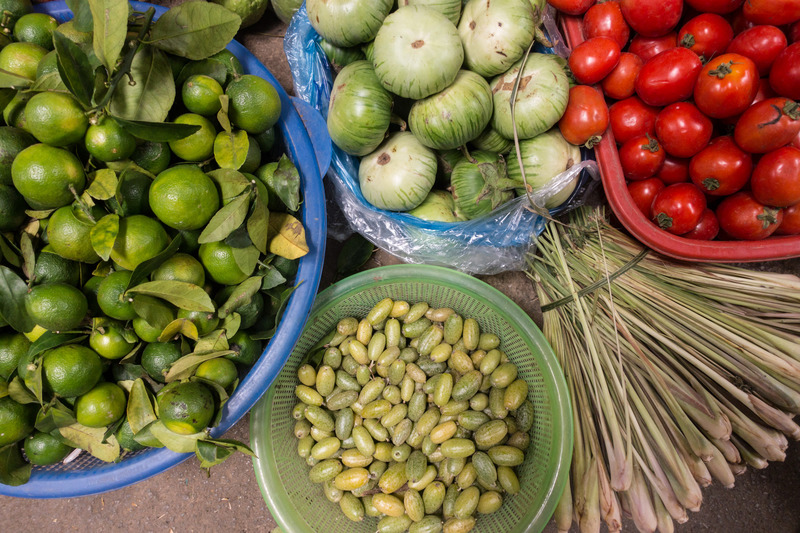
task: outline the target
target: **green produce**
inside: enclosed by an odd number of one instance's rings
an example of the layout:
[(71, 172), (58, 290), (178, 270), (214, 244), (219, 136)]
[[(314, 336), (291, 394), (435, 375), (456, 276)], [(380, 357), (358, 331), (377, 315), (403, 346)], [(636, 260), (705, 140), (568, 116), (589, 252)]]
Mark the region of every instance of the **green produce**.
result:
[(306, 5), (309, 20), (312, 26), (324, 39), (339, 47), (349, 47), (368, 42), (374, 39), (383, 22), (393, 6), (393, 0), (340, 0), (335, 2), (324, 0), (307, 0)]
[(513, 197), (514, 182), (506, 178), (506, 168), (505, 161), (492, 152), (476, 151), (471, 153), (469, 159), (464, 159), (456, 164), (451, 175), (451, 189), (455, 204), (455, 210), (458, 215), (467, 219), (477, 218), (488, 213)]

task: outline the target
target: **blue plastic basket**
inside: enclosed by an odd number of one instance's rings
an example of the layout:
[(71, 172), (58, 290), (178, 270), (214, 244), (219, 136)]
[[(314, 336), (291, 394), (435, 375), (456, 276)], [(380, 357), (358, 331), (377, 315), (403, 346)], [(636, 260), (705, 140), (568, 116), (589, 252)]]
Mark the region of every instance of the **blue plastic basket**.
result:
[[(299, 170), (303, 200), (301, 214), (310, 251), (300, 260), (295, 280), (297, 288), (289, 300), (278, 328), (259, 359), (243, 379), (225, 406), (220, 424), (211, 431), (212, 437), (220, 437), (242, 417), (266, 391), (288, 359), (305, 325), (318, 288), (324, 257), (326, 230), (325, 200), (321, 177), (326, 172), (330, 159), (330, 141), (324, 123), (316, 112), (290, 98), (267, 68), (253, 54), (234, 40), (227, 47), (241, 62), (246, 72), (260, 76), (274, 85), (280, 96), (282, 111), (278, 126), (286, 152)], [(35, 468), (28, 483), (17, 487), (0, 484), (0, 494), (28, 498), (50, 498), (73, 497), (100, 493), (124, 487), (155, 475), (189, 458), (193, 454), (178, 454), (163, 448), (151, 448), (125, 456), (119, 463), (106, 463), (85, 453), (71, 463)], [(36, 11), (48, 13), (63, 23), (73, 15), (62, 0), (35, 6)], [(167, 9), (142, 2), (130, 2), (138, 12), (155, 6), (157, 18)]]

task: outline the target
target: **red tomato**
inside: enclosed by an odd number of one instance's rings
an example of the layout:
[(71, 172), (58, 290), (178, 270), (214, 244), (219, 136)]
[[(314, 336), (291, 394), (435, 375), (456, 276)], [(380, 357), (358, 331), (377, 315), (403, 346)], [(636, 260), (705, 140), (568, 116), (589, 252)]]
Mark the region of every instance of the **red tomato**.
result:
[(739, 146), (746, 151), (753, 153), (764, 153), (769, 152), (789, 143), (800, 133), (800, 105), (792, 100), (781, 97), (767, 99), (752, 105), (744, 112), (737, 122), (734, 131), (734, 139)]
[(678, 40), (681, 46), (688, 48), (706, 60), (723, 53), (734, 37), (733, 30), (729, 23), (720, 15), (712, 13), (704, 13), (689, 20), (678, 32)]
[(677, 158), (667, 154), (661, 168), (655, 176), (668, 185), (685, 182), (689, 181), (689, 166), (690, 160), (683, 158)]
[(778, 207), (787, 207), (800, 202), (800, 149), (789, 145), (763, 155), (756, 165), (751, 178), (751, 188), (753, 195), (758, 201), (767, 205)]
[(723, 14), (731, 13), (741, 6), (744, 0), (686, 0), (685, 2), (695, 9), (700, 12)]
[(665, 186), (663, 182), (656, 178), (649, 178), (639, 181), (635, 181), (628, 183), (627, 188), (634, 202), (643, 214), (649, 219), (651, 210), (651, 206), (654, 198)]
[(568, 60), (569, 66), (576, 80), (580, 83), (590, 85), (597, 83), (610, 73), (618, 63), (620, 56), (620, 47), (613, 39), (606, 37), (595, 37), (582, 42), (574, 48)]
[(702, 69), (694, 89), (694, 100), (697, 107), (706, 115), (713, 118), (725, 118), (741, 114), (751, 105), (759, 89), (759, 79), (757, 67), (753, 61), (746, 57), (738, 54), (723, 54), (709, 61)]
[(583, 27), (585, 38), (588, 39), (601, 36), (610, 38), (616, 41), (620, 48), (624, 48), (627, 44), (630, 36), (630, 30), (622, 14), (618, 1), (614, 0), (594, 5), (587, 10), (583, 17)]
[(800, 148), (800, 133), (792, 140), (791, 145), (797, 148)]
[(625, 178), (632, 181), (636, 181), (646, 179), (652, 177), (657, 173), (664, 161), (665, 157), (665, 152), (660, 146), (657, 140), (648, 135), (644, 135), (635, 137), (626, 142), (619, 150), (620, 161)]
[(782, 96), (796, 100), (800, 100), (800, 42), (796, 42), (782, 50), (776, 58), (771, 68), (769, 78), (770, 84), (775, 92)]
[(789, 42), (794, 43), (800, 41), (800, 20), (791, 25), (787, 33)]
[(689, 102), (679, 102), (670, 105), (661, 110), (656, 120), (656, 134), (663, 147), (671, 156), (687, 158), (694, 156), (708, 144), (713, 132), (713, 125), (710, 119), (700, 112), (696, 106)]
[(743, 6), (743, 13), (745, 18), (757, 24), (770, 24), (778, 26), (792, 23), (796, 21), (800, 20), (800, 3), (796, 0), (747, 0)]
[[(773, 98), (777, 96), (772, 89), (767, 78), (760, 78), (758, 86), (758, 90), (751, 104), (751, 108), (755, 104), (769, 98)], [(731, 126), (735, 126), (742, 114), (722, 119), (722, 123)]]
[(693, 91), (695, 83), (703, 65), (698, 56), (686, 48), (678, 47), (662, 52), (650, 59), (643, 65), (635, 82), (635, 89), (638, 96), (646, 103), (653, 106), (664, 106), (690, 97)]
[(782, 222), (783, 214), (781, 209), (769, 207), (757, 201), (749, 191), (742, 191), (723, 199), (715, 210), (721, 229), (732, 238), (742, 240), (759, 240), (770, 236)]
[(742, 10), (738, 10), (730, 16), (729, 19), (735, 35), (741, 33), (746, 30), (756, 26), (758, 24), (747, 19), (745, 17)]
[(621, 0), (620, 5), (624, 18), (632, 29), (641, 35), (653, 37), (665, 34), (677, 26), (682, 13), (683, 0)]
[(776, 235), (796, 235), (800, 234), (800, 203), (789, 207), (783, 210), (784, 214), (783, 220), (775, 232)]
[(786, 35), (776, 26), (766, 25), (759, 25), (746, 30), (737, 35), (731, 42), (725, 52), (739, 54), (749, 58), (756, 64), (760, 76), (766, 76), (776, 58), (787, 45)]
[(632, 96), (635, 93), (634, 84), (636, 77), (641, 69), (643, 62), (638, 56), (627, 52), (623, 52), (616, 67), (602, 81), (601, 86), (606, 96), (617, 100), (621, 100)]
[(707, 194), (713, 196), (723, 196), (731, 194), (742, 189), (750, 178), (753, 167), (752, 158), (750, 154), (741, 150), (730, 136), (723, 136), (715, 139), (705, 148), (691, 158), (689, 172), (692, 182)]
[(582, 15), (594, 4), (596, 0), (547, 0), (548, 3), (561, 12), (568, 15)]
[(718, 235), (720, 227), (718, 219), (712, 210), (707, 207), (703, 212), (697, 226), (681, 236), (685, 238), (697, 240), (712, 240)]
[(695, 228), (707, 206), (704, 194), (692, 183), (678, 183), (666, 187), (655, 196), (651, 209), (651, 219), (661, 228), (673, 234), (680, 235), (688, 232)]
[(609, 110), (601, 93), (592, 87), (585, 85), (578, 85), (570, 88), (568, 104), (564, 114), (558, 123), (559, 129), (566, 140), (575, 145), (584, 145), (588, 148), (591, 148), (600, 141), (609, 124)]
[(632, 138), (640, 135), (649, 134), (655, 137), (655, 123), (658, 113), (658, 109), (645, 104), (638, 98), (634, 96), (617, 102), (612, 105), (609, 110), (610, 123), (613, 136), (618, 144), (623, 144)]
[(664, 35), (656, 37), (644, 37), (640, 35), (635, 35), (631, 41), (628, 51), (640, 57), (645, 62), (656, 55), (664, 51), (677, 46), (677, 32), (671, 32)]

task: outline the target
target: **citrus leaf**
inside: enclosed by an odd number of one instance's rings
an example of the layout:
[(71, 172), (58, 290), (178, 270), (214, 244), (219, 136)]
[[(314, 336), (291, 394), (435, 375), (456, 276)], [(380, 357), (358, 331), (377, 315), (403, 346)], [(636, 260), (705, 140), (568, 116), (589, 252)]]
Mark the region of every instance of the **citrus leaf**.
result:
[(203, 431), (194, 434), (184, 435), (175, 433), (166, 428), (160, 420), (155, 422), (150, 426), (150, 430), (153, 436), (157, 438), (166, 447), (170, 450), (177, 453), (188, 453), (194, 451), (197, 441), (207, 436), (207, 432)]
[(34, 82), (32, 80), (0, 68), (0, 88), (21, 88), (30, 86)]
[(231, 248), (231, 252), (237, 265), (244, 272), (249, 274), (253, 272), (257, 264), (260, 253), (252, 244), (250, 246), (242, 248)]
[(192, 124), (183, 124), (168, 122), (152, 122), (133, 120), (128, 120), (115, 117), (111, 117), (127, 131), (138, 138), (154, 142), (169, 142), (185, 138), (199, 130), (201, 126)]
[(194, 348), (192, 354), (197, 355), (208, 353), (213, 353), (223, 351), (229, 349), (229, 344), (224, 329), (217, 329), (199, 339)]
[(247, 221), (247, 231), (251, 241), (256, 248), (262, 253), (267, 253), (268, 230), (269, 212), (266, 201), (257, 194), (253, 203), (252, 211)]
[(162, 330), (175, 318), (174, 313), (168, 304), (157, 298), (141, 294), (136, 294), (133, 299), (133, 306), (134, 310), (138, 316), (144, 319), (147, 323), (156, 328)]
[(229, 96), (224, 94), (219, 96), (219, 99), (221, 106), (220, 110), (217, 113), (217, 119), (219, 123), (225, 132), (232, 132), (232, 127), (229, 116)]
[(113, 214), (107, 214), (94, 225), (90, 231), (90, 238), (91, 244), (94, 250), (104, 261), (108, 261), (119, 231), (119, 215)]
[(173, 280), (161, 280), (142, 283), (129, 289), (128, 292), (153, 296), (163, 299), (182, 309), (193, 311), (201, 311), (213, 313), (215, 310), (214, 305), (210, 297), (202, 287), (188, 282)]
[(151, 258), (139, 264), (134, 270), (129, 281), (126, 291), (135, 286), (144, 280), (164, 262), (175, 254), (182, 243), (183, 237), (179, 232), (172, 240), (168, 246), (162, 252)]
[(289, 259), (297, 259), (307, 254), (309, 250), (305, 237), (305, 231), (301, 222), (291, 215), (284, 213), (271, 213), (269, 220), (269, 251), (279, 256)]
[(341, 248), (337, 260), (337, 273), (344, 275), (348, 275), (357, 272), (370, 258), (375, 248), (373, 244), (358, 233), (355, 233), (346, 239)]
[(80, 0), (66, 0), (67, 5), (74, 15), (73, 20), (75, 29), (82, 32), (91, 32), (93, 29), (93, 23), (91, 9), (87, 2)]
[(32, 279), (36, 258), (32, 240), (30, 234), (23, 232), (20, 237), (20, 250), (22, 255), (23, 263), (21, 268), (23, 273), (28, 280)]
[(208, 223), (198, 238), (198, 243), (202, 244), (207, 243), (220, 241), (224, 239), (240, 226), (244, 221), (249, 209), (250, 190), (236, 197), (217, 211)]
[(147, 377), (147, 373), (140, 364), (124, 363), (119, 363), (112, 366), (112, 371), (114, 379), (118, 380), (117, 383), (131, 382), (137, 379)]
[(55, 397), (50, 403), (42, 407), (37, 416), (35, 424), (35, 428), (40, 431), (48, 434), (54, 430), (74, 424), (76, 420), (74, 412)]
[(109, 89), (109, 85), (108, 81), (109, 77), (108, 73), (103, 66), (98, 66), (95, 70), (92, 78), (93, 80), (93, 104), (103, 101)]
[(245, 163), (249, 148), (249, 139), (247, 133), (243, 130), (228, 132), (223, 132), (217, 135), (214, 142), (214, 157), (218, 165), (222, 168), (228, 168), (237, 170)]
[(173, 363), (167, 373), (165, 380), (168, 383), (177, 380), (186, 379), (192, 375), (198, 365), (205, 361), (236, 353), (232, 350), (221, 350), (221, 351), (199, 354), (189, 354), (182, 357)]
[(15, 330), (22, 333), (28, 332), (32, 330), (34, 326), (33, 321), (27, 313), (24, 303), (24, 298), (27, 293), (27, 284), (16, 274), (9, 268), (0, 264), (0, 316)]
[(238, 313), (234, 312), (225, 316), (221, 326), (224, 331), (227, 338), (231, 338), (238, 332), (241, 325), (241, 317)]
[(285, 277), (281, 273), (278, 269), (271, 265), (268, 265), (265, 272), (262, 272), (263, 274), (261, 289), (264, 290), (268, 290), (279, 286), (287, 281)]
[(158, 338), (158, 342), (167, 342), (180, 334), (193, 340), (197, 340), (199, 336), (196, 325), (186, 318), (178, 318), (167, 324)]
[(69, 92), (60, 75), (58, 72), (50, 72), (37, 78), (33, 84), (29, 89), (30, 91), (39, 92), (44, 92), (46, 91), (67, 93)]
[(9, 395), (8, 390), (8, 383), (4, 381), (0, 381), (0, 399)]
[(91, 98), (94, 91), (93, 83), (94, 74), (87, 55), (79, 46), (60, 32), (56, 30), (53, 34), (53, 41), (57, 57), (57, 65), (59, 80), (76, 98), (80, 104), (87, 108), (91, 105)]
[(282, 291), (277, 299), (277, 302), (272, 304), (278, 309), (274, 316), (275, 324), (270, 329), (250, 333), (251, 338), (255, 340), (266, 340), (270, 339), (274, 336), (277, 326), (277, 324), (292, 293), (296, 290), (297, 286), (289, 287)]
[[(4, 235), (0, 233), (0, 253), (2, 257), (6, 262), (15, 267), (20, 267), (22, 263), (20, 257), (18, 248)], [(0, 316), (2, 316), (2, 311), (0, 308)]]
[(222, 241), (233, 248), (247, 248), (253, 244), (248, 233), (246, 225), (242, 224)]
[(8, 384), (8, 396), (18, 403), (23, 404), (39, 403), (35, 396), (23, 383), (19, 376), (15, 376)]
[(105, 434), (105, 428), (90, 428), (76, 423), (69, 426), (60, 428), (59, 432), (64, 438), (70, 446), (83, 449), (95, 457), (106, 462), (113, 462), (120, 456), (120, 448), (116, 439), (113, 435), (104, 442), (102, 441)]
[(252, 300), (252, 296), (260, 290), (262, 283), (261, 277), (255, 276), (247, 279), (235, 287), (228, 298), (223, 305), (219, 307), (217, 314), (220, 318), (224, 318), (232, 311), (240, 306), (249, 304)]
[(251, 185), (250, 181), (241, 173), (232, 169), (215, 169), (206, 174), (216, 182), (220, 189), (222, 199), (224, 203), (233, 198), (240, 195), (243, 191)]
[(15, 443), (0, 448), (0, 483), (11, 486), (17, 486), (22, 485), (28, 482), (33, 466), (25, 461), (18, 445)]
[(159, 441), (151, 432), (151, 427), (157, 424), (161, 424), (161, 422), (157, 420), (142, 429), (134, 435), (134, 440), (144, 446), (156, 448), (163, 448), (164, 444)]
[(67, 344), (82, 341), (87, 335), (72, 333), (55, 333), (50, 331), (46, 331), (35, 341), (30, 345), (27, 356), (32, 358), (50, 349)]
[(141, 378), (134, 381), (129, 395), (126, 412), (127, 419), (134, 435), (148, 425), (157, 420), (151, 396), (143, 380)]
[(128, 2), (124, 0), (88, 0), (93, 20), (93, 48), (96, 56), (110, 72), (114, 71), (116, 63), (125, 42), (127, 32)]
[(244, 453), (252, 457), (256, 457), (255, 453), (253, 452), (251, 448), (244, 443), (236, 440), (230, 439), (206, 439), (205, 442), (210, 443)]
[(239, 29), (241, 22), (240, 17), (229, 10), (219, 5), (202, 1), (189, 1), (170, 9), (153, 24), (150, 38), (150, 42), (164, 51), (193, 60), (204, 59), (222, 50), (235, 36)]
[(271, 192), (275, 192), (278, 197), (289, 210), (293, 212), (298, 210), (299, 204), (299, 193), (300, 179), (298, 170), (287, 156), (283, 154), (280, 159), (277, 167), (274, 172), (267, 177), (267, 184)]
[(221, 446), (207, 440), (199, 440), (197, 442), (196, 455), (200, 463), (201, 468), (208, 469), (223, 462), (235, 452), (232, 449), (227, 447)]
[(136, 120), (154, 122), (163, 122), (167, 117), (169, 111), (175, 101), (175, 85), (170, 65), (164, 53), (149, 46), (144, 46), (136, 54), (133, 59), (130, 72), (135, 83), (120, 83), (117, 87), (111, 100), (110, 111), (113, 116), (129, 120)]
[(93, 179), (87, 190), (88, 194), (92, 197), (98, 200), (107, 200), (115, 196), (119, 181), (115, 172), (107, 168), (97, 170), (94, 174)]
[[(106, 442), (112, 437), (123, 423), (125, 418), (121, 418), (116, 421), (108, 426), (107, 426), (103, 437), (103, 441)], [(117, 384), (125, 390), (124, 382)]]

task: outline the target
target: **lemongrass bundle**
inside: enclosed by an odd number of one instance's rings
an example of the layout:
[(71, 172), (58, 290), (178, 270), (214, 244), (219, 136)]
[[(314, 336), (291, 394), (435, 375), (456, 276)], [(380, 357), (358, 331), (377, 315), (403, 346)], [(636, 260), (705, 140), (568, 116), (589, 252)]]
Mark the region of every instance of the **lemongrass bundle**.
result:
[(575, 435), (570, 481), (554, 516), (559, 531), (566, 531), (575, 520), (583, 533), (599, 531), (604, 521), (611, 532), (621, 530), (620, 510), (630, 515), (639, 532), (672, 532), (675, 522), (683, 522), (702, 505), (702, 488), (714, 480), (729, 488), (747, 467), (763, 468), (771, 461), (783, 461), (789, 439), (800, 440), (800, 426), (793, 419), (800, 411), (800, 278), (793, 275), (754, 271), (727, 265), (681, 263), (655, 254), (609, 224), (602, 209), (584, 207), (571, 213), (567, 224), (551, 223), (538, 241), (538, 255), (531, 258), (529, 274), (535, 282), (543, 314), (543, 332), (557, 354), (571, 394)]

